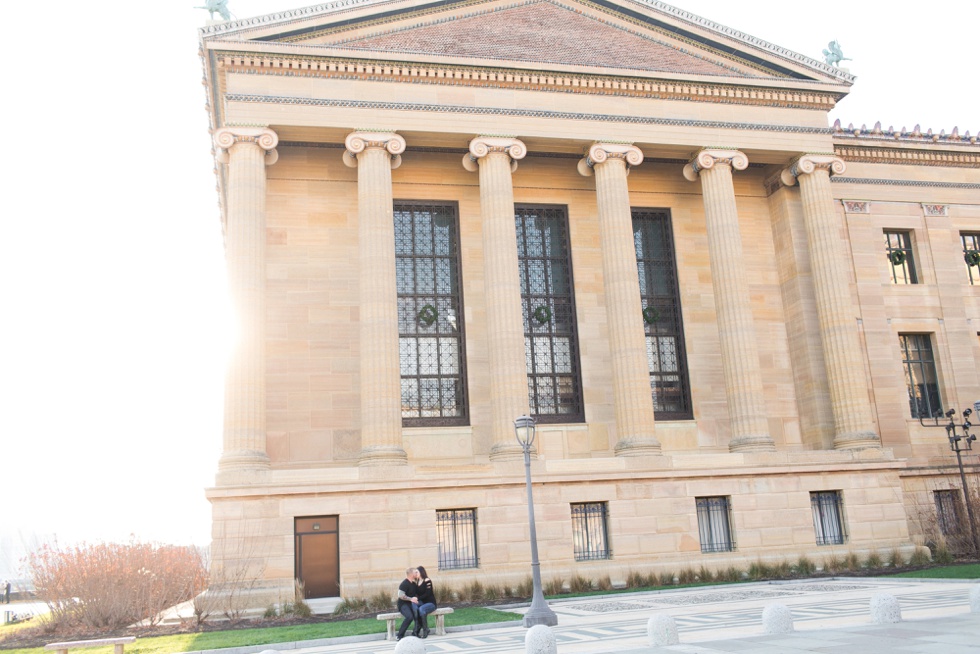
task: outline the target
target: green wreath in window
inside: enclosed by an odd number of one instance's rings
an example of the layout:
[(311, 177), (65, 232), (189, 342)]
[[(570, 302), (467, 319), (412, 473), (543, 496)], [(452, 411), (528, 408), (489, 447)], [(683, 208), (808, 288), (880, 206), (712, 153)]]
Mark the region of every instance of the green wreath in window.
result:
[(652, 324), (656, 323), (659, 319), (660, 315), (658, 310), (653, 307), (647, 307), (642, 311), (643, 319), (646, 324)]
[(435, 307), (427, 303), (419, 312), (418, 317), (419, 322), (427, 327), (429, 327), (433, 325), (437, 319), (438, 313)]
[(980, 266), (980, 251), (974, 250), (969, 250), (964, 255), (964, 259), (968, 266), (973, 267)]
[(546, 305), (541, 305), (534, 310), (533, 315), (536, 320), (542, 325), (548, 323), (552, 317), (552, 310)]
[(906, 253), (901, 250), (894, 250), (888, 254), (888, 258), (892, 265), (899, 266), (903, 264), (906, 260)]

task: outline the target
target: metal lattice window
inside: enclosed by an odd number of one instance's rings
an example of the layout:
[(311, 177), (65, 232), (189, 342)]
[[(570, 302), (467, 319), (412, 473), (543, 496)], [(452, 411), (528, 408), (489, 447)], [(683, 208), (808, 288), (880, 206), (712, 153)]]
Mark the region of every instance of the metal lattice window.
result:
[(899, 339), (903, 357), (902, 361), (909, 398), (911, 418), (925, 418), (938, 417), (943, 413), (935, 362), (929, 334), (900, 334)]
[(942, 490), (933, 492), (936, 506), (938, 524), (940, 531), (943, 535), (955, 535), (960, 533), (961, 528), (959, 502), (960, 494), (960, 490)]
[(701, 551), (705, 553), (727, 552), (735, 550), (734, 538), (731, 528), (731, 520), (730, 497), (704, 497), (696, 499)]
[(893, 283), (902, 285), (917, 284), (918, 280), (915, 266), (910, 232), (904, 231), (884, 231), (884, 237), (887, 257), (891, 276)]
[(824, 491), (820, 492), (811, 492), (811, 506), (817, 545), (825, 545), (844, 544), (846, 537), (844, 529), (842, 497), (840, 491)]
[(980, 285), (980, 265), (970, 265), (970, 257), (976, 257), (976, 253), (980, 253), (980, 233), (961, 233), (961, 239), (963, 248), (964, 260), (964, 264), (967, 269), (967, 274), (971, 285)]
[(478, 567), (476, 520), (476, 509), (471, 509), (437, 510), (437, 521), (438, 569), (443, 570), (473, 568)]
[(665, 210), (633, 210), (632, 219), (645, 331), (650, 381), (656, 420), (692, 419), (689, 379), (686, 361), (681, 310), (670, 214)]
[(455, 206), (399, 202), (394, 205), (402, 416), (404, 426), (463, 425), (468, 423), (462, 308), (460, 287), (458, 225)]
[(583, 422), (585, 418), (582, 399), (575, 311), (566, 212), (565, 207), (547, 206), (518, 206), (515, 213), (522, 295), (529, 401), (532, 415), (540, 422)]
[(584, 503), (571, 505), (574, 556), (577, 561), (609, 559), (612, 555), (608, 543), (607, 518), (607, 503)]

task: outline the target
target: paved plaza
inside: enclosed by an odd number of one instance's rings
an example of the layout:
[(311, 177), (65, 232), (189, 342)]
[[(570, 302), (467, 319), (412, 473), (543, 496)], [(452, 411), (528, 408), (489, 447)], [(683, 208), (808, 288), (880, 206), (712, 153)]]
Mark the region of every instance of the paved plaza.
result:
[[(904, 652), (954, 654), (980, 651), (980, 614), (970, 612), (969, 592), (976, 582), (871, 578), (759, 583), (598, 596), (549, 602), (560, 619), (555, 631), (559, 654), (642, 654), (654, 652), (788, 654), (803, 652), (843, 653)], [(426, 654), (474, 653), (523, 654), (525, 630), (519, 623), (481, 628), (459, 628), (424, 641)], [(302, 642), (222, 651), (226, 654), (246, 654), (271, 649), (305, 654), (392, 654), (396, 644), (375, 635), (354, 638)], [(657, 613), (675, 618), (681, 643), (670, 647), (650, 648), (646, 630), (647, 620)], [(791, 609), (796, 632), (786, 635), (764, 635), (761, 616), (764, 608), (771, 603), (782, 603)], [(889, 625), (872, 625), (869, 608), (870, 597), (878, 593), (894, 594), (901, 606), (903, 622)]]

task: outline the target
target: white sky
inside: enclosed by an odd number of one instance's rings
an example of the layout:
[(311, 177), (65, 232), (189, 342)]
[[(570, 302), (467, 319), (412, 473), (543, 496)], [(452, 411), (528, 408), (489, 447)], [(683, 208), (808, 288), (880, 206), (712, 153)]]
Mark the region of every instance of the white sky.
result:
[[(159, 541), (208, 543), (211, 512), (202, 490), (211, 483), (220, 448), (225, 337), (229, 327), (221, 238), (196, 32), (208, 16), (194, 2), (92, 2), (57, 0), (41, 4), (19, 1), (5, 6), (3, 123), (3, 211), (0, 215), (0, 538), (0, 569), (14, 542), (53, 533), (62, 541), (124, 539), (130, 534)], [(940, 129), (980, 130), (976, 45), (979, 5), (969, 1), (825, 3), (821, 2), (677, 0), (677, 6), (815, 58), (833, 37), (839, 39), (858, 83), (832, 116), (848, 122)], [(300, 7), (303, 0), (231, 0), (231, 11), (240, 18)]]

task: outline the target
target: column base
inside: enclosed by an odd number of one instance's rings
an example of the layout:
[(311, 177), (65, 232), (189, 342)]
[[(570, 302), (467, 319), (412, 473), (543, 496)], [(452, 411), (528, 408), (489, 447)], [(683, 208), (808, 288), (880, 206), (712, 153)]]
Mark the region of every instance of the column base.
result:
[[(515, 442), (514, 444), (496, 444), (491, 448), (490, 455), (490, 460), (496, 462), (512, 461), (519, 460), (523, 461), (524, 456), (522, 447)], [(532, 459), (537, 458), (536, 449), (532, 447), (530, 455)]]
[(257, 470), (267, 470), (270, 466), (270, 460), (268, 456), (265, 452), (254, 450), (236, 450), (222, 453), (218, 463), (218, 472), (225, 472), (244, 471)]
[(660, 441), (655, 438), (627, 438), (619, 441), (614, 448), (615, 457), (623, 457), (662, 456)]
[(871, 449), (881, 449), (880, 437), (872, 431), (868, 431), (850, 432), (836, 435), (834, 441), (834, 450), (840, 450)]
[(360, 454), (358, 464), (362, 467), (397, 466), (407, 465), (407, 454), (401, 447), (375, 447), (363, 449)]
[(771, 437), (767, 434), (761, 435), (752, 435), (740, 437), (730, 442), (728, 450), (732, 453), (761, 452), (772, 452), (776, 451), (775, 443)]

